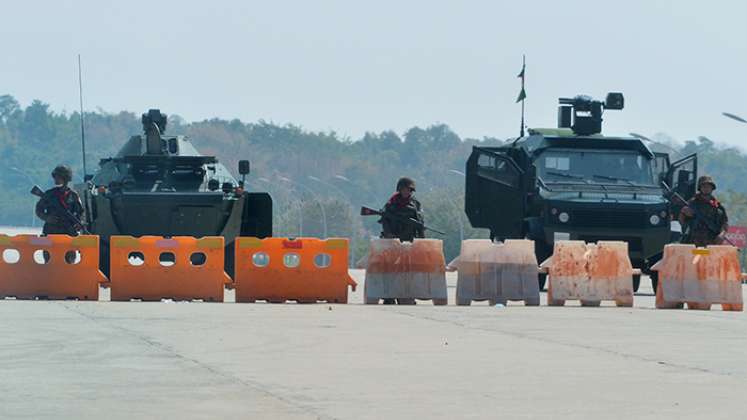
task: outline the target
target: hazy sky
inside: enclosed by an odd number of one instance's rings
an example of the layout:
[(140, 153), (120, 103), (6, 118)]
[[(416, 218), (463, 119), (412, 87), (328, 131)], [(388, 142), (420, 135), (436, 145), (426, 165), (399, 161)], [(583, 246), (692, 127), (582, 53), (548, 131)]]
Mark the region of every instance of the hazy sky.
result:
[(77, 109), (77, 53), (83, 56), (86, 109), (144, 111), (153, 106), (191, 121), (214, 117), (296, 123), (313, 130), (333, 130), (357, 140), (366, 130), (394, 129), (400, 133), (410, 126), (444, 122), (462, 136), (510, 137), (519, 132), (519, 106), (514, 102), (519, 90), (518, 73), (523, 52), (527, 55), (527, 121), (530, 126), (546, 127), (555, 125), (557, 97), (585, 93), (602, 99), (607, 91), (623, 91), (627, 110), (606, 113), (606, 134), (620, 134), (634, 131), (650, 135), (663, 130), (681, 141), (701, 135), (747, 148), (747, 127), (719, 115), (723, 110), (747, 116), (747, 3), (740, 1), (410, 1), (119, 1), (8, 1), (3, 1), (1, 18), (0, 93), (10, 93), (26, 105), (35, 97), (50, 103), (55, 111)]

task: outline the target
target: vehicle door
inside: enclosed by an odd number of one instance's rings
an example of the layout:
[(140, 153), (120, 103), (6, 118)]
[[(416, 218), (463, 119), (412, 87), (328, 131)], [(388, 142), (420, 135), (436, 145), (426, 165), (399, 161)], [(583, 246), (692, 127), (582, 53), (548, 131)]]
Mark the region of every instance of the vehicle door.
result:
[[(667, 174), (667, 180), (673, 191), (677, 193), (685, 200), (690, 200), (695, 194), (697, 190), (697, 154), (691, 154), (671, 164)], [(674, 215), (678, 215), (683, 205), (675, 200), (672, 203), (672, 211)]]
[(523, 237), (522, 227), (526, 204), (524, 186), (525, 173), (513, 159), (499, 149), (474, 147), (466, 166), (465, 205), (465, 211), (473, 227), (480, 228), (490, 228), (492, 237), (496, 237), (500, 239)]

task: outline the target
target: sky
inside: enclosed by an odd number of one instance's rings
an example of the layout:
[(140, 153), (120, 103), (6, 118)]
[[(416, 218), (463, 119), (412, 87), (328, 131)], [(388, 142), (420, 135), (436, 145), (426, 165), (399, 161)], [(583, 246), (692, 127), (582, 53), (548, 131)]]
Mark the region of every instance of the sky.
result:
[(640, 133), (651, 136), (662, 131), (681, 141), (703, 136), (747, 149), (747, 126), (720, 116), (723, 110), (747, 117), (747, 1), (550, 1), (419, 1), (282, 1), (52, 1), (5, 1), (1, 15), (0, 92), (14, 95), (24, 106), (39, 98), (59, 112), (78, 109), (77, 54), (83, 59), (85, 109), (142, 113), (153, 106), (191, 122), (215, 117), (297, 124), (311, 130), (333, 130), (356, 141), (366, 132), (392, 129), (400, 133), (413, 126), (446, 123), (462, 137), (510, 137), (518, 135), (520, 108), (517, 103), (522, 55), (527, 55), (526, 118), (529, 127), (554, 127), (558, 97), (583, 93), (601, 99), (611, 90), (625, 93), (626, 110), (605, 113), (605, 134)]

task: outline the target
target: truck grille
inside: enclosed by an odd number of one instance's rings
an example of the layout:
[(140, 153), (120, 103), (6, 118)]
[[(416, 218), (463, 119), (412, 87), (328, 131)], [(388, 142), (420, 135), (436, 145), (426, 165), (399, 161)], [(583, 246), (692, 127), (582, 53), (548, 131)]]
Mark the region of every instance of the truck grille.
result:
[(615, 211), (584, 210), (579, 209), (571, 211), (571, 222), (572, 226), (585, 227), (634, 228), (647, 227), (647, 216), (645, 212)]

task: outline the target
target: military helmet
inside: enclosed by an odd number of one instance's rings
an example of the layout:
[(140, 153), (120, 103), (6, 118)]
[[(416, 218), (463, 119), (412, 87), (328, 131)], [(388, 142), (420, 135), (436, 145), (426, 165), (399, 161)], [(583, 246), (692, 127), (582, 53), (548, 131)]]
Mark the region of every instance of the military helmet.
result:
[(704, 176), (699, 177), (697, 184), (698, 189), (699, 191), (703, 184), (710, 184), (714, 190), (716, 189), (716, 185), (711, 176), (706, 175), (702, 175)]
[(405, 187), (410, 187), (413, 192), (415, 191), (415, 182), (412, 178), (406, 177), (400, 177), (398, 181), (396, 186), (396, 190), (398, 191)]
[(51, 174), (53, 178), (55, 177), (59, 177), (68, 182), (72, 181), (73, 171), (69, 166), (65, 165), (59, 165), (54, 168)]

